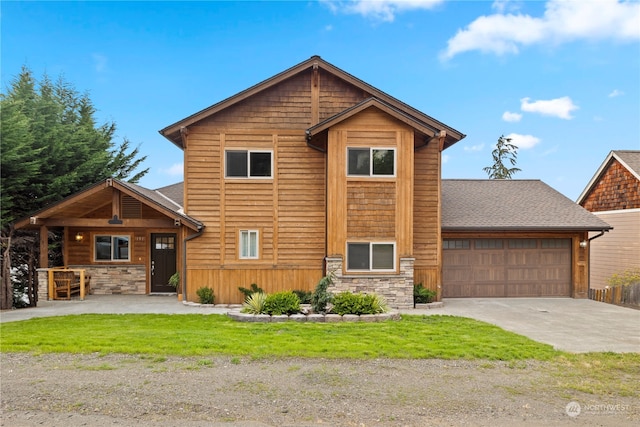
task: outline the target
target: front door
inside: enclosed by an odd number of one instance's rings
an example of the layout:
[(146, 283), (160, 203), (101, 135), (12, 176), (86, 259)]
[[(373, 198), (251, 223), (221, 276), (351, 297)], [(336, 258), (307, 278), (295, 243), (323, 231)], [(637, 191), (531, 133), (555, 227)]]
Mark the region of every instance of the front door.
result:
[(176, 234), (155, 233), (151, 235), (151, 269), (150, 273), (151, 279), (151, 283), (150, 288), (152, 293), (157, 293), (176, 292), (175, 288), (169, 284), (169, 279), (176, 271), (176, 243)]

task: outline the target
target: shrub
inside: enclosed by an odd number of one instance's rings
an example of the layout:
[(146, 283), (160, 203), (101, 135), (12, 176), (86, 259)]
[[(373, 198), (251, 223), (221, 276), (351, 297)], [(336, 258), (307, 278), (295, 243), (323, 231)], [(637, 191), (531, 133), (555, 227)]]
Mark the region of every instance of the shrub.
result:
[(288, 315), (298, 313), (300, 312), (300, 300), (296, 294), (290, 291), (286, 291), (267, 295), (267, 296), (264, 302), (263, 311), (265, 314), (274, 315)]
[(303, 304), (311, 304), (312, 296), (313, 295), (311, 291), (297, 290), (293, 290), (293, 294), (294, 292), (298, 297), (300, 299), (300, 303)]
[(198, 297), (201, 304), (214, 304), (215, 297), (214, 293), (212, 289), (208, 287), (202, 287), (198, 289), (197, 289), (196, 293)]
[(257, 314), (261, 314), (264, 309), (264, 305), (268, 294), (261, 292), (255, 292), (250, 295), (246, 297), (243, 307), (242, 312), (244, 313)]
[(333, 283), (333, 273), (329, 273), (321, 279), (317, 285), (315, 290), (312, 295), (311, 302), (312, 309), (316, 313), (326, 313), (327, 309), (327, 305), (332, 301), (333, 295), (328, 291), (328, 287)]
[(355, 294), (345, 291), (333, 297), (333, 305), (332, 312), (340, 315), (349, 314), (361, 315), (366, 314), (379, 314), (387, 311), (388, 307), (384, 298), (375, 294)]
[(168, 283), (169, 285), (175, 288), (176, 288), (177, 291), (180, 284), (180, 275), (178, 271), (177, 271), (169, 278)]
[(433, 302), (437, 294), (435, 291), (424, 288), (422, 283), (417, 283), (419, 284), (414, 284), (413, 297), (414, 295), (414, 304), (420, 304), (429, 303)]
[(256, 293), (264, 293), (264, 291), (254, 283), (252, 283), (249, 289), (247, 288), (242, 287), (238, 287), (239, 291), (244, 294), (245, 298), (250, 296), (251, 294)]
[(617, 273), (612, 275), (607, 281), (607, 285), (611, 287), (620, 286), (626, 286), (637, 283), (640, 283), (640, 269), (636, 268), (634, 269), (629, 269), (619, 274)]

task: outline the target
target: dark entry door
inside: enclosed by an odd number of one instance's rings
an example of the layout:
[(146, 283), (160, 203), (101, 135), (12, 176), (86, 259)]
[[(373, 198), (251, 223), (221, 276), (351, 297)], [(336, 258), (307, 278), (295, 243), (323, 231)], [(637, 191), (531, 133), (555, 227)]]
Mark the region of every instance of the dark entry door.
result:
[(176, 271), (176, 234), (155, 233), (151, 235), (151, 284), (150, 288), (152, 293), (159, 292), (176, 292), (175, 288), (169, 284), (169, 279)]

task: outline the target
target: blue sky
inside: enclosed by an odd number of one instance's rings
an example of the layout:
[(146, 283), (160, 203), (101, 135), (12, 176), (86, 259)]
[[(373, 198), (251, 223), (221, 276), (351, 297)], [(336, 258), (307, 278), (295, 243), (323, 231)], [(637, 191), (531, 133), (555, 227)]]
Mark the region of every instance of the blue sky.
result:
[(575, 201), (610, 150), (640, 149), (640, 2), (609, 0), (564, 2), (403, 0), (399, 1), (180, 2), (1, 2), (1, 72), (3, 93), (24, 64), (37, 76), (63, 77), (82, 92), (87, 91), (97, 108), (98, 122), (115, 121), (119, 143), (125, 136), (148, 157), (146, 164), (151, 170), (140, 183), (152, 189), (182, 180), (182, 152), (159, 134), (158, 130), (270, 77), (316, 54), (334, 65), (460, 131), (468, 136), (443, 153), (443, 178), (487, 178), (482, 168), (491, 164), (491, 151), (500, 135), (510, 136), (519, 148), (517, 165), (522, 171), (515, 178), (540, 179)]

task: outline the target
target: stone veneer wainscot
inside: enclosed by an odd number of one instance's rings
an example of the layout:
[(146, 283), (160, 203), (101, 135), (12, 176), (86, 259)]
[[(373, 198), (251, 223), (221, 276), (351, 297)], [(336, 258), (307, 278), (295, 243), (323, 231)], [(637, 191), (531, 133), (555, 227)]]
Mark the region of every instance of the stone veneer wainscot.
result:
[(328, 289), (333, 293), (338, 293), (346, 291), (354, 293), (375, 293), (384, 297), (387, 301), (390, 307), (401, 309), (409, 308), (413, 308), (413, 298), (414, 266), (415, 258), (400, 258), (400, 274), (343, 274), (343, 257), (326, 257), (327, 272), (333, 272), (334, 276), (333, 285)]
[[(69, 268), (80, 269), (84, 269), (88, 275), (92, 275), (90, 284), (91, 294), (112, 295), (110, 294), (142, 295), (146, 294), (146, 278), (144, 265), (107, 265), (103, 266), (91, 265), (70, 265)], [(49, 269), (43, 268), (37, 269), (38, 275), (38, 297), (48, 299), (48, 273)]]

